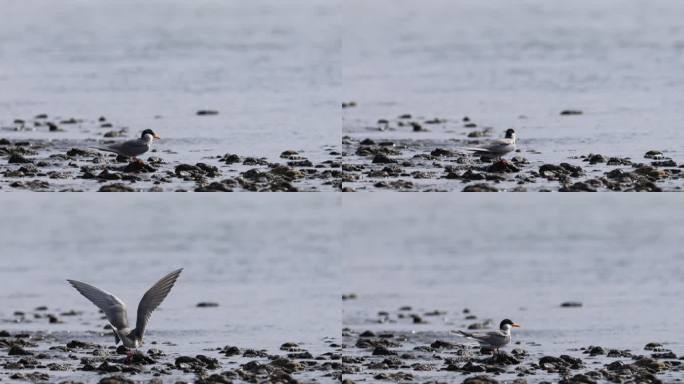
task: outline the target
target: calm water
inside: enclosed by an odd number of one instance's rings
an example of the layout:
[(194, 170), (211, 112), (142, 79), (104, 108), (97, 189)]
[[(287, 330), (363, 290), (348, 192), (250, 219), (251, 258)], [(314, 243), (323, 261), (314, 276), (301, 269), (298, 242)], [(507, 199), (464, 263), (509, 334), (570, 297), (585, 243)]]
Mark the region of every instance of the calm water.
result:
[[(382, 194), (375, 196), (344, 196), (343, 243), (347, 244), (343, 263), (343, 292), (356, 292), (360, 298), (344, 303), (343, 324), (360, 329), (389, 329), (436, 333), (457, 343), (463, 340), (448, 335), (447, 330), (462, 327), (472, 322), (463, 320), (462, 309), (469, 308), (480, 318), (490, 318), (496, 321), (508, 316), (524, 325), (514, 337), (524, 343), (537, 342), (539, 347), (530, 347), (533, 355), (567, 353), (568, 349), (596, 345), (643, 352), (643, 346), (651, 341), (661, 342), (678, 354), (684, 353), (684, 341), (681, 336), (681, 292), (684, 288), (684, 253), (680, 247), (684, 216), (671, 209), (679, 203), (675, 196), (571, 196), (561, 199), (545, 196), (452, 197), (439, 194), (416, 199), (409, 195)], [(379, 310), (395, 311), (402, 305), (411, 305), (418, 313), (439, 309), (450, 312), (442, 319), (429, 318), (430, 324), (371, 324)], [(581, 301), (583, 308), (559, 308), (564, 301)]]
[[(112, 128), (102, 129), (92, 121), (104, 115), (118, 128), (129, 127), (131, 136), (151, 127), (165, 139), (158, 144), (158, 149), (176, 152), (162, 154), (167, 161), (191, 162), (204, 156), (230, 153), (275, 157), (285, 149), (299, 150), (313, 160), (325, 157), (324, 145), (338, 145), (339, 130), (340, 42), (338, 1), (293, 0), (223, 1), (79, 2), (23, 1), (1, 0), (0, 7), (3, 21), (0, 27), (0, 126), (9, 127), (15, 118), (30, 118), (39, 113), (46, 113), (52, 117), (73, 117), (87, 119), (81, 126), (64, 126), (66, 133), (50, 133), (44, 128), (28, 132), (0, 131), (0, 136), (12, 139), (48, 138), (95, 139)], [(217, 116), (194, 116), (199, 109), (215, 109), (221, 113)]]
[[(497, 137), (507, 128), (514, 127), (519, 135), (522, 154), (534, 164), (567, 160), (569, 156), (597, 153), (641, 159), (648, 149), (661, 149), (678, 162), (684, 159), (679, 143), (682, 139), (681, 128), (684, 124), (684, 99), (680, 96), (684, 83), (684, 28), (680, 21), (684, 3), (672, 0), (645, 1), (575, 1), (568, 4), (538, 0), (509, 1), (445, 0), (383, 0), (373, 1), (351, 0), (344, 8), (343, 99), (357, 101), (359, 107), (347, 109), (343, 113), (345, 133), (362, 137), (436, 139), (448, 144), (448, 138), (463, 139), (472, 129), (463, 129), (459, 119), (466, 115), (481, 126), (492, 126)], [(394, 132), (375, 133), (366, 129), (380, 118), (394, 118), (405, 113), (427, 118), (440, 117), (450, 120), (443, 126), (429, 126), (432, 132), (415, 134), (408, 128)], [(564, 109), (581, 109), (585, 115), (564, 117), (558, 114)]]
[[(163, 275), (178, 267), (185, 268), (173, 290), (150, 321), (146, 343), (172, 341), (177, 346), (161, 348), (169, 353), (198, 355), (203, 349), (234, 345), (243, 348), (263, 348), (275, 353), (281, 344), (288, 341), (298, 342), (314, 354), (330, 350), (324, 339), (339, 338), (339, 288), (338, 227), (335, 210), (339, 199), (333, 195), (279, 196), (217, 198), (159, 197), (132, 197), (125, 200), (84, 196), (58, 199), (30, 196), (5, 197), (0, 204), (4, 219), (0, 225), (0, 248), (4, 259), (0, 274), (0, 319), (12, 318), (14, 310), (30, 311), (45, 304), (53, 314), (73, 309), (83, 311), (89, 325), (64, 317), (65, 324), (48, 325), (45, 319), (23, 324), (1, 323), (0, 329), (73, 332), (73, 337), (108, 345), (114, 341), (108, 337), (93, 336), (88, 332), (101, 330), (105, 322), (98, 319), (97, 309), (66, 283), (67, 278), (88, 282), (113, 293), (129, 304), (129, 317), (134, 317), (138, 302), (146, 290)], [(195, 308), (200, 301), (219, 302), (218, 308)]]

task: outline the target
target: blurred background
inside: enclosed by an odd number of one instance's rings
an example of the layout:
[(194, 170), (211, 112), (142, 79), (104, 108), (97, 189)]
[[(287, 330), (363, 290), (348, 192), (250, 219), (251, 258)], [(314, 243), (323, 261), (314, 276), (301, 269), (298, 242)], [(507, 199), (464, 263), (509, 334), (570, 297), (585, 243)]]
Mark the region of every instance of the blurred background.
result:
[[(680, 336), (682, 318), (681, 293), (684, 288), (684, 252), (681, 246), (684, 216), (672, 209), (680, 202), (675, 195), (642, 196), (628, 195), (593, 196), (568, 195), (561, 199), (553, 195), (466, 196), (443, 194), (423, 195), (420, 199), (403, 194), (344, 195), (343, 216), (342, 292), (357, 296), (343, 302), (343, 325), (360, 330), (398, 330), (430, 333), (428, 344), (438, 338), (455, 339), (447, 332), (487, 319), (494, 319), (494, 327), (505, 317), (524, 325), (514, 335), (533, 356), (566, 353), (569, 349), (595, 345), (639, 351), (649, 342), (663, 343), (678, 354), (684, 353), (684, 342)], [(422, 314), (438, 310), (443, 314), (424, 318), (426, 324), (414, 324), (410, 318), (388, 323), (377, 312), (384, 311), (394, 314), (403, 306), (412, 307), (412, 313)], [(466, 307), (479, 319), (467, 321), (462, 311)], [(565, 302), (577, 302), (581, 307), (561, 307)]]
[[(0, 117), (2, 136), (12, 140), (34, 138), (67, 139), (81, 140), (98, 138), (113, 128), (101, 128), (97, 120), (102, 115), (116, 128), (128, 127), (130, 136), (138, 136), (143, 129), (152, 128), (164, 138), (158, 145), (169, 152), (165, 157), (190, 162), (208, 154), (238, 153), (255, 156), (275, 157), (286, 149), (302, 151), (313, 161), (325, 156), (324, 145), (338, 145), (339, 129), (340, 45), (339, 2), (302, 0), (216, 1), (187, 2), (182, 0), (138, 2), (24, 1), (2, 0), (0, 6), (3, 21), (0, 25)], [(14, 119), (30, 119), (44, 112), (52, 119), (84, 119), (79, 125), (63, 125), (64, 132), (49, 132), (47, 128), (15, 131)], [(195, 116), (198, 110), (217, 110), (216, 116)]]
[[(134, 323), (137, 304), (146, 290), (163, 275), (179, 267), (184, 268), (176, 285), (150, 321), (145, 341), (170, 341), (176, 344), (173, 353), (196, 355), (201, 349), (230, 345), (274, 351), (284, 342), (295, 341), (314, 354), (330, 350), (324, 340), (339, 338), (340, 311), (339, 288), (339, 230), (336, 218), (339, 199), (331, 195), (278, 195), (234, 196), (230, 199), (207, 197), (199, 199), (182, 196), (132, 196), (124, 200), (88, 195), (54, 197), (20, 195), (8, 196), (0, 202), (3, 219), (0, 223), (0, 250), (3, 265), (0, 269), (0, 329), (70, 333), (67, 337), (113, 345), (113, 339), (98, 335), (107, 321), (99, 319), (98, 309), (67, 284), (66, 278), (84, 281), (114, 294), (127, 303), (130, 321)], [(46, 318), (34, 319), (29, 315), (20, 323), (14, 311), (33, 313), (38, 306), (47, 306), (47, 312), (56, 314), (65, 323), (49, 324)], [(71, 310), (82, 312), (88, 324), (58, 315)], [(218, 308), (196, 308), (199, 302), (215, 302)]]

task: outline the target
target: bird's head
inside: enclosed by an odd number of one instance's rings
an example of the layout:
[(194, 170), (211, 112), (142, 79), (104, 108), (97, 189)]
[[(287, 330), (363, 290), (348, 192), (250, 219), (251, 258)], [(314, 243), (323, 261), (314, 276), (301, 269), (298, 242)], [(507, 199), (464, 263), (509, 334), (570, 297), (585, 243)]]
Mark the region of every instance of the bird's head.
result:
[(514, 139), (517, 137), (515, 132), (514, 129), (510, 128), (505, 131), (505, 138), (510, 139)]
[[(150, 141), (153, 139), (160, 139), (161, 137), (152, 130), (150, 129), (146, 129), (142, 132), (141, 137), (143, 139), (149, 139)], [(149, 134), (149, 137), (145, 137), (148, 136)]]
[(504, 331), (508, 331), (509, 330), (513, 327), (520, 327), (520, 326), (509, 319), (505, 319), (501, 321), (500, 325), (500, 329)]

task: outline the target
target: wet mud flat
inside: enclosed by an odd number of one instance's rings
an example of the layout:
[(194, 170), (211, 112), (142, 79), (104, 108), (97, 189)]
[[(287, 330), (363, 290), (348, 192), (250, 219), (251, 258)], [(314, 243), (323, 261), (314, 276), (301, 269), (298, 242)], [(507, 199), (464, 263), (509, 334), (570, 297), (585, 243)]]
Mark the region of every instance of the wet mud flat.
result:
[[(156, 383), (306, 383), (313, 382), (328, 383), (340, 381), (340, 361), (339, 346), (332, 338), (320, 341), (325, 345), (322, 353), (314, 355), (296, 342), (285, 340), (277, 351), (268, 351), (259, 347), (249, 348), (218, 344), (214, 347), (199, 347), (195, 354), (182, 354), (174, 351), (181, 350), (186, 351), (195, 343), (186, 336), (179, 336), (174, 342), (166, 341), (157, 342), (158, 337), (148, 336), (145, 345), (137, 351), (131, 351), (122, 346), (114, 347), (112, 331), (108, 330), (82, 332), (50, 331), (51, 324), (77, 323), (92, 324), (89, 318), (76, 311), (53, 313), (44, 307), (28, 313), (16, 312), (13, 318), (3, 319), (2, 323), (25, 323), (31, 331), (0, 330), (0, 378), (1, 382), (68, 383), (90, 383), (94, 382), (116, 384), (145, 382)], [(41, 330), (35, 330), (36, 323), (45, 324)]]
[[(440, 327), (431, 329), (430, 324), (440, 323), (448, 313), (440, 310), (425, 312), (414, 311), (409, 305), (394, 311), (379, 311), (377, 317), (365, 319), (365, 325), (357, 324), (343, 328), (343, 383), (366, 382), (449, 383), (460, 382), (472, 384), (515, 383), (661, 383), (681, 382), (684, 377), (684, 356), (678, 356), (661, 343), (655, 342), (630, 350), (596, 345), (564, 347), (565, 351), (556, 351), (552, 354), (545, 353), (544, 343), (521, 339), (513, 333), (513, 341), (496, 354)], [(465, 308), (462, 314), (449, 314), (455, 321), (453, 329), (459, 329), (460, 324), (467, 324), (466, 328), (472, 330), (492, 329), (494, 323), (490, 320), (481, 320)], [(406, 331), (413, 324), (414, 331)]]
[[(104, 192), (179, 191), (214, 192), (249, 191), (324, 191), (339, 190), (341, 183), (340, 156), (333, 146), (320, 149), (326, 155), (315, 161), (310, 160), (304, 152), (284, 148), (278, 159), (269, 159), (264, 156), (246, 154), (222, 153), (203, 155), (199, 161), (185, 162), (177, 161), (180, 153), (153, 146), (138, 162), (90, 148), (132, 138), (126, 128), (116, 127), (102, 118), (91, 121), (72, 119), (52, 122), (44, 115), (39, 115), (30, 120), (15, 120), (13, 127), (3, 127), (4, 131), (12, 130), (14, 137), (17, 130), (24, 130), (28, 124), (31, 130), (40, 130), (41, 139), (6, 139), (0, 134), (0, 190), (53, 191), (100, 191)], [(81, 140), (60, 138), (58, 134), (66, 128), (85, 133), (86, 138)], [(45, 138), (51, 132), (55, 134), (55, 139)], [(186, 149), (180, 146), (179, 151)]]
[[(684, 184), (684, 166), (668, 156), (668, 152), (645, 147), (639, 156), (625, 157), (609, 153), (587, 153), (575, 155), (560, 155), (560, 161), (548, 162), (549, 158), (559, 158), (556, 153), (544, 154), (541, 146), (523, 139), (518, 140), (517, 150), (504, 156), (503, 160), (485, 159), (460, 148), (472, 147), (501, 136), (503, 130), (480, 126), (467, 117), (457, 120), (441, 118), (418, 118), (406, 113), (393, 119), (380, 119), (370, 124), (357, 120), (346, 122), (342, 139), (343, 163), (342, 182), (344, 191), (462, 191), (467, 192), (534, 191), (586, 192), (601, 191), (681, 191)], [(568, 114), (580, 111), (562, 111)]]

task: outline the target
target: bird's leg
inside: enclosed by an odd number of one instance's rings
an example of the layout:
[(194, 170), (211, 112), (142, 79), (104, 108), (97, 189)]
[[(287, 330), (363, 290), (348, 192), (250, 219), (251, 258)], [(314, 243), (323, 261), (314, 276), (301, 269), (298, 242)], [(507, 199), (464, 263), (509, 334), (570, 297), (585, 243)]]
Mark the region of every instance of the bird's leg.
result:
[(139, 353), (137, 349), (129, 349), (126, 354), (126, 358), (125, 361), (126, 363), (130, 363), (133, 357), (134, 356)]

